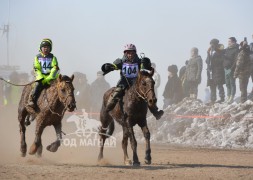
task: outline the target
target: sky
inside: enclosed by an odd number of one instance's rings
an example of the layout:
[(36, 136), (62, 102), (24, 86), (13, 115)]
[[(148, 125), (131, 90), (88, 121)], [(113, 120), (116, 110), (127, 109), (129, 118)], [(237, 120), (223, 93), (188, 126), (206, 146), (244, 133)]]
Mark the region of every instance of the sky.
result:
[[(30, 72), (32, 69), (33, 59), (38, 52), (40, 42), (44, 38), (50, 38), (53, 42), (53, 49), (52, 53), (57, 57), (62, 74), (70, 75), (77, 71), (85, 73), (90, 83), (95, 80), (97, 72), (103, 63), (113, 62), (116, 59), (122, 57), (124, 44), (131, 43), (136, 45), (138, 54), (143, 53), (152, 60), (151, 61), (156, 63), (158, 73), (160, 73), (162, 82), (158, 92), (159, 105), (162, 101), (162, 95), (167, 79), (167, 69), (168, 65), (175, 64), (180, 68), (190, 57), (190, 48), (197, 47), (204, 62), (206, 57), (206, 52), (209, 46), (209, 42), (213, 38), (219, 39), (221, 43), (227, 46), (227, 39), (232, 36), (236, 37), (239, 42), (246, 36), (249, 42), (252, 42), (253, 26), (253, 0), (247, 0), (157, 0), (130, 0), (126, 1), (118, 0), (108, 0), (104, 1), (98, 0), (89, 1), (85, 0), (0, 0), (0, 28), (9, 21), (10, 27), (10, 65), (19, 65), (22, 72)], [(6, 38), (0, 30), (0, 65), (7, 65), (6, 54)], [(105, 76), (108, 82), (114, 87), (119, 79), (119, 72), (113, 72)], [(202, 83), (199, 90), (200, 97), (203, 97), (206, 83), (206, 67), (205, 62), (202, 73)]]

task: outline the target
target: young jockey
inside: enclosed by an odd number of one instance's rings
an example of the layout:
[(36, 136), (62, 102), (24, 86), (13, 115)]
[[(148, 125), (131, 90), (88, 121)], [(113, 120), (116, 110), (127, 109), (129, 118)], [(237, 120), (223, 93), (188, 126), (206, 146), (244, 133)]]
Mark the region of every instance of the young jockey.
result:
[[(134, 82), (138, 75), (138, 71), (141, 69), (146, 69), (150, 70), (152, 68), (151, 65), (150, 59), (147, 58), (139, 59), (135, 45), (131, 44), (127, 44), (124, 49), (124, 54), (122, 59), (117, 59), (112, 63), (114, 64), (107, 63), (102, 66), (102, 70), (104, 73), (104, 75), (114, 70), (120, 70), (121, 77), (113, 93), (110, 97), (107, 104), (106, 109), (107, 112), (111, 111), (114, 108), (120, 98), (121, 99), (124, 95), (124, 93), (125, 89), (129, 88), (129, 84), (131, 87), (134, 83)], [(162, 110), (158, 111), (158, 107), (156, 105), (152, 108), (150, 108), (151, 113), (155, 116), (157, 120), (160, 119), (163, 114)]]
[(57, 59), (51, 52), (52, 50), (52, 41), (49, 39), (43, 39), (41, 43), (40, 44), (40, 52), (39, 54), (35, 56), (34, 63), (34, 69), (36, 78), (35, 82), (35, 86), (32, 91), (30, 96), (29, 99), (27, 106), (31, 108), (35, 111), (36, 107), (36, 103), (41, 91), (42, 91), (43, 87), (47, 85), (50, 85), (51, 80), (55, 79), (59, 76), (58, 71), (59, 69)]

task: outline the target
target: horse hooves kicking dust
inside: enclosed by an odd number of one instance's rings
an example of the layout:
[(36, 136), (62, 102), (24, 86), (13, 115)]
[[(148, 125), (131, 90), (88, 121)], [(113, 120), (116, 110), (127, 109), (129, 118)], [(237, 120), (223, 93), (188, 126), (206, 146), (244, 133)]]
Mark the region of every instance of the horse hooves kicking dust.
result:
[(53, 143), (52, 144), (47, 146), (47, 150), (51, 152), (56, 152), (58, 149), (60, 145), (60, 141), (57, 141)]

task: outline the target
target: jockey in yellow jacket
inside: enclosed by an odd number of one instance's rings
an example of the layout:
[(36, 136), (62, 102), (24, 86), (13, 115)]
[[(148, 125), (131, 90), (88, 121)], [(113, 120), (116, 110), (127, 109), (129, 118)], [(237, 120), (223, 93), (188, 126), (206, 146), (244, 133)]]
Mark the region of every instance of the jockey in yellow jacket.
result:
[(27, 105), (35, 111), (36, 105), (36, 103), (41, 91), (42, 91), (44, 86), (49, 85), (50, 85), (50, 82), (58, 77), (58, 71), (59, 69), (57, 59), (51, 52), (52, 50), (52, 41), (49, 39), (43, 39), (41, 43), (40, 44), (40, 52), (39, 54), (35, 56), (34, 63), (34, 69), (36, 78), (35, 82), (35, 86), (33, 89), (29, 98), (29, 101)]

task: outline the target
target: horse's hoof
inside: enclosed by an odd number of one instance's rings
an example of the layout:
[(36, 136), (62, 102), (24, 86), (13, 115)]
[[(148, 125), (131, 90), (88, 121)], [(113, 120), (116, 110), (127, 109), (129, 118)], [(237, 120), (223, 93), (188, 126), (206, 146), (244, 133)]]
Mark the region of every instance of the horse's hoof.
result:
[(25, 157), (26, 155), (27, 149), (27, 145), (25, 144), (23, 145), (21, 145), (21, 150), (20, 148), (21, 153), (21, 157)]
[(140, 162), (134, 162), (133, 165), (135, 167), (139, 167), (140, 166)]
[(41, 158), (42, 154), (35, 153), (37, 154), (34, 155), (38, 158)]
[(149, 164), (151, 164), (151, 160), (146, 160), (145, 158), (145, 164), (151, 165)]
[(51, 152), (56, 152), (57, 151), (59, 146), (61, 146), (57, 143), (52, 143), (52, 144), (47, 146), (47, 150)]
[(128, 166), (132, 165), (132, 161), (129, 159), (128, 159), (124, 161), (124, 164)]
[(40, 146), (37, 151), (36, 156), (36, 157), (40, 158), (42, 155), (42, 151), (43, 147), (41, 146)]
[(30, 148), (29, 153), (30, 155), (34, 155), (37, 151), (38, 147), (33, 143), (31, 147)]
[(103, 153), (99, 153), (98, 160), (98, 162), (102, 160), (103, 158)]
[(26, 155), (26, 153), (22, 152), (21, 155), (21, 157), (25, 157)]

